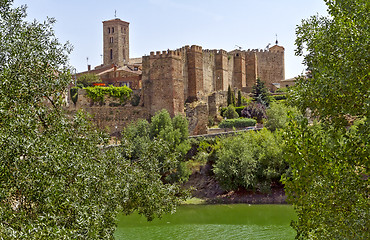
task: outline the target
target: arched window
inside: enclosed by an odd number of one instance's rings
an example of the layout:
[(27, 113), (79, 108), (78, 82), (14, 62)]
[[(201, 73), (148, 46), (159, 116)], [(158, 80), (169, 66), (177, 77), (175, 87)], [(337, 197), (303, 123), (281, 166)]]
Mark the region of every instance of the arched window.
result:
[(108, 33), (110, 33), (110, 28), (108, 28)]
[(110, 43), (113, 43), (113, 37), (110, 37)]
[(110, 58), (112, 61), (113, 57), (113, 51), (114, 50), (110, 49)]
[(112, 33), (114, 33), (114, 27), (112, 27)]

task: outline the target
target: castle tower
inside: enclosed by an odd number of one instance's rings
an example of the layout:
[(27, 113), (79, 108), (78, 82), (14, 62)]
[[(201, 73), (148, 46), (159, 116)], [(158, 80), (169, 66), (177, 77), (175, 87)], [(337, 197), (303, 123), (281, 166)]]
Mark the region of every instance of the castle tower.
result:
[(191, 102), (195, 100), (197, 100), (198, 94), (204, 90), (203, 87), (203, 60), (202, 47), (194, 45), (192, 45), (190, 49), (187, 52), (188, 77), (188, 101)]
[(150, 56), (143, 56), (143, 67), (142, 78), (143, 84), (144, 106), (148, 109), (151, 116), (153, 116), (158, 111), (166, 108), (172, 117), (178, 114), (184, 114), (184, 84), (182, 68), (182, 57), (178, 51), (172, 51), (168, 50), (162, 52), (158, 51), (155, 53), (151, 51)]
[(103, 21), (103, 53), (104, 65), (114, 64), (122, 66), (129, 61), (129, 23), (116, 18), (116, 19), (105, 21)]

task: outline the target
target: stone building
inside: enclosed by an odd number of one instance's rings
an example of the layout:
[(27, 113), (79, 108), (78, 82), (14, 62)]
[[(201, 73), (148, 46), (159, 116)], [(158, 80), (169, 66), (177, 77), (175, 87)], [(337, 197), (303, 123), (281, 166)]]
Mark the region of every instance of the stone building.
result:
[(284, 48), (280, 46), (276, 45), (266, 50), (259, 50), (255, 49), (246, 51), (236, 50), (229, 52), (222, 50), (205, 50), (200, 46), (193, 45), (183, 47), (174, 51), (170, 50), (159, 52), (151, 52), (149, 56), (143, 56), (142, 75), (144, 104), (149, 110), (150, 114), (154, 114), (158, 110), (165, 108), (173, 115), (184, 112), (184, 104), (196, 101), (203, 101), (207, 102), (208, 96), (215, 92), (227, 91), (229, 85), (235, 90), (239, 89), (247, 93), (251, 92), (253, 86), (258, 76), (271, 91), (275, 88), (273, 84), (279, 83), (285, 78), (284, 59)]

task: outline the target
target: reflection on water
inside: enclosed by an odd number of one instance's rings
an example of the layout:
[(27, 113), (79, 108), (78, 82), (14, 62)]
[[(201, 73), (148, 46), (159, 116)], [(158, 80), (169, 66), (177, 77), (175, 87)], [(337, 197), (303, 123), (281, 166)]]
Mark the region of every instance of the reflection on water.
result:
[(172, 215), (166, 215), (161, 219), (156, 219), (151, 222), (147, 222), (145, 218), (136, 214), (129, 216), (120, 216), (115, 238), (119, 240), (124, 239), (197, 239), (240, 239), (255, 240), (264, 239), (268, 240), (279, 239), (283, 240), (294, 239), (295, 234), (294, 230), (290, 227), (290, 223), (296, 216), (292, 207), (288, 205), (258, 205), (237, 204), (233, 205), (189, 205), (179, 207), (176, 213)]

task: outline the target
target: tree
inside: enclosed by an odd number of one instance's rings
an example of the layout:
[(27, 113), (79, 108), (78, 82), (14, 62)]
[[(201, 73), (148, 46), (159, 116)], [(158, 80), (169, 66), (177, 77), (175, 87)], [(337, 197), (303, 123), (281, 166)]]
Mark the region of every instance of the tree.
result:
[(238, 107), (242, 106), (242, 97), (241, 92), (239, 89), (238, 91), (237, 106)]
[(101, 79), (96, 74), (90, 73), (80, 75), (77, 79), (77, 85), (79, 86), (88, 87), (92, 87), (93, 82), (94, 83), (101, 82)]
[(266, 113), (266, 108), (263, 104), (254, 102), (252, 102), (249, 104), (243, 109), (241, 113), (242, 117), (256, 119), (258, 123), (260, 123), (265, 119), (267, 118)]
[(262, 104), (267, 107), (269, 106), (270, 100), (269, 92), (267, 88), (265, 87), (264, 82), (259, 79), (261, 78), (257, 78), (256, 83), (257, 84), (252, 87), (252, 94), (253, 100), (257, 102), (258, 103)]
[(227, 99), (227, 103), (228, 107), (230, 105), (232, 105), (233, 101), (233, 97), (230, 85), (228, 86)]
[(30, 23), (25, 21), (26, 7), (12, 8), (12, 0), (1, 0), (0, 5), (0, 170), (0, 239), (112, 239), (118, 212), (130, 213), (135, 210), (144, 215), (149, 219), (167, 212), (171, 212), (180, 201), (181, 191), (177, 185), (163, 185), (156, 160), (149, 153), (137, 162), (132, 162), (121, 155), (124, 150), (116, 148), (106, 148), (108, 137), (94, 128), (84, 113), (79, 112), (72, 118), (63, 114), (63, 96), (71, 80), (70, 69), (67, 62), (67, 55), (71, 49), (69, 44), (60, 44), (55, 37), (52, 27), (55, 19), (49, 19), (43, 23), (35, 21)]
[[(290, 100), (294, 103), (304, 112), (308, 107), (320, 123), (308, 124), (308, 120), (298, 121), (291, 121), (285, 139), (285, 158), (290, 165), (292, 172), (285, 177), (285, 187), (288, 199), (294, 206), (298, 215), (298, 220), (292, 224), (297, 232), (297, 239), (369, 239), (370, 235), (368, 227), (370, 217), (369, 184), (370, 140), (369, 91), (370, 87), (369, 72), (370, 21), (369, 10), (369, 2), (364, 0), (355, 0), (351, 1), (337, 0), (332, 1), (326, 0), (330, 16), (326, 17), (315, 16), (303, 21), (297, 29), (296, 54), (304, 57), (304, 61), (310, 72), (310, 77), (300, 79), (291, 94)], [(358, 123), (350, 128), (350, 119), (357, 119)]]
[(239, 116), (234, 107), (232, 106), (234, 105), (229, 105), (223, 115), (228, 119), (232, 119), (240, 117)]
[(275, 131), (278, 129), (284, 129), (286, 128), (288, 123), (289, 123), (289, 117), (294, 117), (292, 118), (298, 119), (303, 117), (297, 109), (298, 108), (294, 107), (288, 106), (283, 103), (273, 102), (271, 102), (270, 106), (266, 111), (267, 122), (264, 126), (271, 131)]
[(242, 188), (255, 190), (257, 188), (261, 191), (266, 191), (270, 190), (271, 182), (279, 182), (281, 175), (286, 171), (287, 166), (282, 157), (281, 138), (278, 133), (273, 133), (265, 129), (258, 132), (250, 131), (230, 137), (220, 139), (219, 147), (215, 150), (217, 157), (213, 169), (216, 178), (225, 190), (235, 190)]
[(122, 145), (125, 150), (124, 155), (127, 158), (135, 162), (149, 154), (157, 161), (162, 179), (166, 182), (170, 182), (185, 181), (189, 177), (190, 173), (186, 171), (183, 161), (187, 152), (191, 148), (188, 138), (188, 123), (185, 117), (181, 116), (175, 116), (172, 120), (167, 110), (164, 109), (153, 116), (150, 124), (145, 120), (141, 120), (128, 126), (123, 133)]

